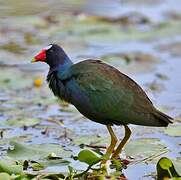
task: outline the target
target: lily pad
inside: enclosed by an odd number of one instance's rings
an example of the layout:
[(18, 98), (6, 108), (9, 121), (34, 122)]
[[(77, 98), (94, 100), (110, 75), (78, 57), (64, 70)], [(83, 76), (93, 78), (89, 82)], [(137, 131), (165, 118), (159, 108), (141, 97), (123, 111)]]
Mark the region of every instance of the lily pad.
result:
[(142, 139), (137, 139), (128, 143), (125, 147), (126, 156), (127, 155), (133, 157), (137, 159), (141, 159), (148, 158), (157, 154), (160, 153), (165, 150), (166, 146), (160, 143), (159, 139), (151, 138), (144, 138)]
[(11, 176), (7, 173), (3, 173), (5, 172), (1, 173), (0, 174), (0, 179), (5, 180), (11, 180)]
[(22, 53), (25, 49), (26, 48), (22, 47), (18, 44), (14, 42), (7, 42), (9, 43), (0, 46), (1, 49), (15, 53)]
[(170, 136), (180, 137), (181, 135), (181, 125), (174, 125), (176, 126), (171, 126), (166, 129), (165, 129), (164, 133)]
[[(147, 72), (153, 69), (160, 61), (161, 60), (157, 57), (147, 53), (144, 53), (140, 51), (132, 51), (134, 52), (124, 53), (112, 53), (105, 55), (102, 56), (101, 59), (107, 62), (109, 62), (117, 67), (120, 67), (121, 70), (125, 71), (125, 70), (129, 72)], [(147, 67), (146, 69), (144, 68)]]
[(9, 163), (6, 161), (1, 160), (0, 163), (0, 172), (5, 172), (11, 175), (12, 174), (19, 174), (23, 172), (23, 166), (22, 165), (18, 165), (14, 163), (15, 164)]
[(130, 40), (146, 40), (164, 37), (169, 35), (178, 34), (179, 34), (179, 30), (176, 28), (180, 28), (181, 24), (173, 22), (174, 23), (168, 23), (164, 24), (164, 28), (163, 29), (160, 25), (156, 28), (152, 29), (149, 30), (151, 31), (140, 31), (136, 29), (131, 28), (130, 30), (129, 28), (129, 33), (123, 29), (123, 30), (118, 26), (112, 25), (112, 26), (105, 23), (101, 23), (81, 24), (76, 23), (78, 24), (72, 26), (73, 29), (74, 27), (74, 33), (77, 34), (81, 34), (80, 38), (82, 39), (80, 41), (84, 40), (88, 42), (96, 42), (105, 43), (112, 42), (116, 43)]
[(64, 151), (59, 145), (53, 144), (48, 144), (32, 145), (28, 145), (22, 144), (15, 142), (11, 142), (11, 145), (15, 147), (14, 148), (7, 151), (7, 155), (12, 158), (19, 160), (34, 160), (45, 159), (50, 155), (48, 154), (54, 153), (59, 157), (65, 157), (70, 156), (70, 151)]
[(30, 119), (25, 119), (27, 118), (23, 119), (19, 119), (21, 120), (15, 119), (7, 120), (6, 123), (7, 125), (12, 126), (22, 127), (23, 126), (32, 126), (36, 125), (40, 123), (40, 119), (32, 119), (34, 118)]
[(25, 88), (30, 87), (33, 81), (33, 80), (26, 75), (24, 74), (19, 70), (15, 69), (11, 69), (11, 71), (7, 71), (5, 68), (5, 70), (1, 70), (0, 73), (0, 84), (4, 90), (9, 91), (10, 89), (17, 90), (17, 89), (20, 90), (23, 88)]
[(159, 50), (165, 52), (169, 52), (171, 55), (180, 57), (181, 55), (181, 42), (173, 42), (173, 43), (161, 45), (158, 47)]
[(73, 141), (76, 145), (83, 145), (81, 144), (88, 145), (97, 145), (102, 144), (100, 145), (107, 143), (108, 139), (106, 139), (97, 135), (88, 135), (86, 136), (79, 136), (74, 138)]
[(150, 23), (150, 19), (148, 18), (143, 14), (136, 12), (132, 12), (119, 16), (114, 17), (104, 16), (89, 16), (91, 15), (87, 16), (86, 15), (82, 16), (79, 16), (79, 18), (81, 21), (82, 22), (98, 22), (111, 23), (115, 23), (126, 26), (127, 25), (133, 25), (144, 24), (148, 24)]
[(181, 158), (177, 158), (176, 160), (172, 160), (173, 164), (174, 164), (175, 168), (179, 175), (181, 175)]

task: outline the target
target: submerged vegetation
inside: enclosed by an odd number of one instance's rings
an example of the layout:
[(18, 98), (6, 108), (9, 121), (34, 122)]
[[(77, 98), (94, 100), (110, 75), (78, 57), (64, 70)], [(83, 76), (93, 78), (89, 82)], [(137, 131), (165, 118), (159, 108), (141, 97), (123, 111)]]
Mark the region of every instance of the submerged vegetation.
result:
[[(47, 1), (43, 3), (33, 1), (29, 2), (23, 1), (18, 3), (12, 0), (6, 1), (1, 1), (0, 15), (5, 18), (0, 18), (0, 129), (0, 179), (6, 180), (13, 179), (17, 180), (40, 179), (73, 179), (78, 178), (97, 179), (154, 179), (158, 175), (159, 180), (165, 175), (170, 178), (179, 180), (181, 173), (181, 143), (181, 85), (179, 77), (181, 62), (181, 40), (181, 26), (179, 10), (180, 1), (173, 0), (171, 4), (166, 0), (162, 1), (154, 0), (154, 4), (149, 1), (136, 0), (136, 2), (145, 8), (145, 12), (135, 5), (135, 1), (131, 0), (121, 3), (113, 0), (111, 5), (107, 0), (100, 6), (87, 1)], [(74, 61), (90, 58), (100, 59), (115, 66), (123, 72), (128, 74), (140, 84), (159, 109), (175, 117), (175, 123), (167, 128), (157, 128), (130, 126), (133, 132), (133, 136), (118, 160), (108, 162), (107, 167), (101, 166), (99, 161), (104, 158), (105, 148), (109, 141), (108, 134), (104, 126), (97, 124), (86, 119), (72, 106), (53, 97), (46, 84), (45, 77), (47, 70), (47, 66), (33, 65), (30, 62), (36, 50), (41, 48), (52, 42), (62, 45), (69, 53)], [(123, 137), (123, 129), (119, 127), (114, 127), (119, 137)], [(117, 8), (109, 8), (112, 4)], [(164, 156), (169, 158), (160, 158)]]

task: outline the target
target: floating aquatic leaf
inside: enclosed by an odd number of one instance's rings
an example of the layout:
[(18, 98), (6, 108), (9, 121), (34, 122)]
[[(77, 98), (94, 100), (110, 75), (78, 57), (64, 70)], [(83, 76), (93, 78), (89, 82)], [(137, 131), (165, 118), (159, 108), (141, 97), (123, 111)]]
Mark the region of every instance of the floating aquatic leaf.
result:
[(73, 142), (77, 145), (85, 144), (87, 145), (91, 144), (92, 145), (96, 145), (102, 143), (100, 144), (104, 144), (106, 141), (107, 143), (107, 139), (104, 138), (97, 135), (89, 135), (85, 136), (80, 136), (73, 138)]
[(26, 88), (31, 86), (32, 82), (32, 79), (30, 78), (25, 74), (18, 69), (12, 69), (10, 70), (4, 70), (0, 71), (0, 82), (1, 88), (5, 90), (5, 91), (9, 91), (9, 89), (13, 90), (17, 90), (17, 89), (21, 90), (22, 88)]
[(31, 161), (31, 165), (30, 163), (31, 168), (35, 171), (39, 171), (44, 169), (45, 168), (42, 164), (35, 161)]
[(144, 15), (140, 13), (136, 12), (131, 12), (133, 13), (126, 14), (119, 16), (115, 17), (99, 16), (91, 16), (81, 15), (78, 17), (80, 21), (86, 23), (91, 22), (89, 23), (94, 22), (98, 22), (111, 23), (115, 23), (126, 26), (127, 25), (132, 25), (145, 24), (150, 23), (150, 20)]
[(75, 34), (81, 34), (79, 41), (85, 40), (88, 42), (98, 42), (103, 43), (114, 42), (114, 43), (123, 41), (134, 40), (145, 40), (159, 38), (174, 34), (178, 34), (180, 32), (175, 28), (180, 28), (181, 24), (179, 23), (173, 22), (171, 23), (166, 23), (162, 29), (160, 26), (156, 27), (158, 28), (150, 29), (150, 31), (141, 31), (133, 28), (129, 29), (129, 33), (126, 31), (117, 26), (111, 26), (107, 24), (103, 23), (95, 23), (89, 24), (89, 27), (87, 24), (81, 25), (83, 24), (76, 24), (71, 28), (75, 28), (74, 31)]
[(172, 161), (176, 170), (179, 175), (181, 175), (181, 158), (179, 157), (175, 159), (172, 159)]
[[(101, 58), (102, 60), (107, 62), (107, 61), (115, 66), (120, 68), (120, 70), (135, 72), (147, 72), (153, 69), (160, 61), (160, 60), (158, 57), (154, 56), (153, 55), (148, 53), (144, 53), (140, 51), (131, 51), (133, 52), (125, 53), (112, 53), (105, 55), (104, 54)], [(146, 69), (144, 68), (147, 67)]]
[[(38, 175), (38, 178), (42, 180), (64, 180), (65, 179), (65, 175), (64, 175), (61, 173), (47, 173), (45, 172), (44, 174), (42, 173)], [(34, 178), (30, 180), (37, 180), (37, 177)]]
[(58, 159), (52, 160), (54, 159), (48, 160), (49, 159), (45, 160), (41, 160), (41, 165), (44, 167), (59, 166), (67, 166), (71, 163), (69, 161), (62, 159)]
[(125, 147), (125, 149), (126, 155), (131, 156), (137, 159), (143, 158), (143, 159), (148, 157), (151, 156), (156, 155), (154, 154), (161, 153), (163, 151), (165, 151), (165, 145), (161, 144), (162, 143), (158, 140), (160, 139), (148, 138), (144, 138), (142, 139), (137, 139), (128, 143)]
[(156, 82), (158, 81), (154, 81), (148, 84), (145, 85), (148, 86), (149, 89), (154, 92), (159, 92), (159, 93), (163, 91), (165, 88), (163, 84), (161, 83)]
[(12, 158), (22, 160), (33, 160), (46, 159), (50, 153), (54, 153), (61, 157), (61, 156), (65, 157), (70, 156), (70, 151), (64, 151), (59, 145), (53, 144), (48, 144), (32, 145), (28, 145), (22, 144), (15, 142), (11, 142), (11, 145), (15, 147), (11, 150), (10, 148), (7, 152), (7, 155)]
[(22, 173), (23, 169), (23, 166), (22, 165), (18, 165), (14, 163), (8, 163), (8, 162), (4, 160), (5, 161), (1, 160), (0, 163), (0, 172), (5, 172), (11, 175), (12, 174), (18, 174)]
[(9, 43), (0, 46), (0, 48), (6, 50), (10, 52), (17, 53), (22, 53), (25, 49), (25, 48), (18, 44), (14, 42), (7, 42)]
[(26, 126), (32, 126), (36, 125), (40, 123), (40, 119), (30, 118), (32, 119), (28, 118), (27, 119), (25, 118), (23, 119), (19, 119), (21, 120), (15, 119), (11, 119), (6, 121), (6, 124), (10, 126), (15, 126), (19, 127)]
[(161, 51), (162, 51), (171, 53), (173, 56), (177, 56), (180, 57), (181, 55), (181, 50), (180, 52), (181, 48), (181, 42), (173, 42), (173, 43), (161, 45), (157, 48)]
[(170, 136), (174, 136), (179, 137), (181, 136), (181, 125), (178, 124), (178, 125), (167, 127), (169, 128), (165, 129), (164, 133)]
[(3, 173), (5, 172), (1, 173), (0, 174), (0, 179), (3, 180), (11, 180), (11, 176), (7, 173)]

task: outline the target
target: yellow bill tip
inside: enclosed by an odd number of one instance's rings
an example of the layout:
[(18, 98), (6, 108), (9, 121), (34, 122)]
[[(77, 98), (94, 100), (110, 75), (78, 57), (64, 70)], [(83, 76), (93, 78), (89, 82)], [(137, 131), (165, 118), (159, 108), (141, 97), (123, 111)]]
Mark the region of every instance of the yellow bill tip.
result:
[(31, 63), (32, 63), (36, 62), (35, 58), (32, 58)]

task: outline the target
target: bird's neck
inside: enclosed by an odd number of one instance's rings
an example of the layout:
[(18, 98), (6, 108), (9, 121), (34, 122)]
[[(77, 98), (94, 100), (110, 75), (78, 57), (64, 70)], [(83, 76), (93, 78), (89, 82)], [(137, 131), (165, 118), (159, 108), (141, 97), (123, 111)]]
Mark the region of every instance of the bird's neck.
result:
[(73, 65), (73, 62), (68, 58), (70, 57), (66, 57), (66, 59), (60, 64), (58, 66), (59, 71), (63, 72), (67, 70), (69, 67)]
[(57, 71), (58, 69), (58, 71), (63, 73), (65, 71), (70, 67), (74, 64), (73, 63), (67, 55), (66, 57), (63, 57), (65, 58), (60, 60), (62, 61), (57, 62), (54, 66), (50, 66), (50, 71), (52, 72), (53, 71)]

